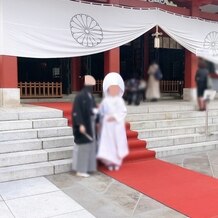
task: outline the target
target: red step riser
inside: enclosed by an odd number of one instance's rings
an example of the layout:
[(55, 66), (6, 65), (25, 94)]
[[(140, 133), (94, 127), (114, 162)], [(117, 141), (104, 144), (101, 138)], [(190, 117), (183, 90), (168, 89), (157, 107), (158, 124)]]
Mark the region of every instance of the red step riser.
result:
[(130, 123), (126, 123), (126, 129), (129, 130), (130, 130)]
[(133, 138), (137, 139), (138, 137), (138, 133), (136, 132), (131, 131), (127, 131), (127, 138), (129, 139)]
[(149, 158), (154, 158), (155, 156), (155, 152), (153, 152), (146, 150), (141, 150), (139, 153), (139, 151), (135, 153), (130, 152), (130, 153), (124, 160), (124, 162), (127, 162), (139, 160), (143, 160)]
[(130, 139), (129, 141), (128, 139), (128, 143), (129, 149), (137, 149), (146, 148), (146, 144), (148, 144), (146, 142), (138, 139), (133, 139), (135, 140)]

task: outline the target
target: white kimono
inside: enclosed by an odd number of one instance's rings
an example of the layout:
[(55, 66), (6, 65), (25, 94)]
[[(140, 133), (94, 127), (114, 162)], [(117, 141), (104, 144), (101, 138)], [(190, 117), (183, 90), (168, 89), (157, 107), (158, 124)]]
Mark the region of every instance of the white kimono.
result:
[[(112, 164), (117, 166), (121, 166), (123, 159), (129, 154), (126, 132), (125, 123), (125, 119), (127, 111), (125, 104), (121, 96), (114, 97), (106, 96), (100, 106), (100, 113), (102, 117), (102, 126), (101, 130), (99, 147), (97, 157), (100, 160), (104, 163), (108, 165)], [(117, 120), (111, 122), (107, 121), (107, 119), (112, 116)]]

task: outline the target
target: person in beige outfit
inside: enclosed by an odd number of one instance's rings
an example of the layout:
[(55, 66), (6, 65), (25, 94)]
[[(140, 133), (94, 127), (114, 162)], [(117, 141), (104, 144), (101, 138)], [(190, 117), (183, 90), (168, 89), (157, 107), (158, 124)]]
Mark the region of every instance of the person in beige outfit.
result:
[(160, 81), (162, 78), (162, 74), (157, 63), (154, 63), (150, 65), (148, 72), (149, 77), (148, 80), (147, 87), (146, 98), (151, 101), (157, 101), (160, 97)]

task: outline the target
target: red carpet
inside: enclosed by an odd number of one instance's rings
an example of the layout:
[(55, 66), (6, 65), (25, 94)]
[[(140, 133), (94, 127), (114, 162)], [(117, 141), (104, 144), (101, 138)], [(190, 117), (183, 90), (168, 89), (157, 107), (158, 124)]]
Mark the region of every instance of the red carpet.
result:
[(122, 168), (119, 172), (110, 172), (103, 169), (102, 171), (106, 174), (142, 193), (172, 208), (189, 217), (196, 218), (213, 218), (218, 217), (218, 180), (174, 165), (155, 159), (150, 159), (150, 160), (124, 164)]
[[(130, 130), (130, 125), (126, 123), (128, 141), (130, 152), (123, 165), (120, 171), (116, 172), (111, 172), (101, 167), (101, 171), (117, 180), (150, 197), (170, 207), (191, 218), (218, 218), (218, 180), (174, 165), (155, 159), (155, 152), (145, 149), (146, 142), (137, 139), (138, 133)], [(60, 109), (64, 111), (64, 116), (69, 119), (69, 124), (72, 125), (71, 115), (72, 107), (72, 103), (37, 103), (37, 105), (45, 106)]]
[(58, 109), (63, 111), (63, 116), (68, 119), (68, 125), (71, 126), (72, 126), (72, 103), (68, 102), (41, 102), (43, 103), (39, 102), (40, 103), (36, 102), (38, 103), (30, 103), (32, 104), (40, 106), (42, 106)]

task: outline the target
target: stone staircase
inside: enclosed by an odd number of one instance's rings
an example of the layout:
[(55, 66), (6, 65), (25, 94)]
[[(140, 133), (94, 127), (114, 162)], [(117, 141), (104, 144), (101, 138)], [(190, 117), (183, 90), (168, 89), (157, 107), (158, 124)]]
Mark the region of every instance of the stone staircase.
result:
[(162, 157), (201, 151), (218, 148), (218, 105), (216, 102), (210, 105), (209, 114), (209, 132), (213, 134), (206, 136), (205, 133), (205, 112), (200, 112), (196, 110), (196, 106), (190, 103), (173, 101), (171, 102), (161, 102), (150, 104), (145, 104), (138, 107), (128, 107), (128, 112), (127, 121), (130, 122), (131, 130), (138, 132), (139, 139), (147, 141), (147, 149), (152, 150), (156, 152), (156, 157)]
[(0, 108), (0, 182), (48, 175), (70, 171), (71, 169), (73, 146), (72, 128), (68, 126), (66, 118), (63, 118), (63, 112), (59, 110), (42, 107), (30, 106), (26, 105), (26, 106), (14, 108)]

